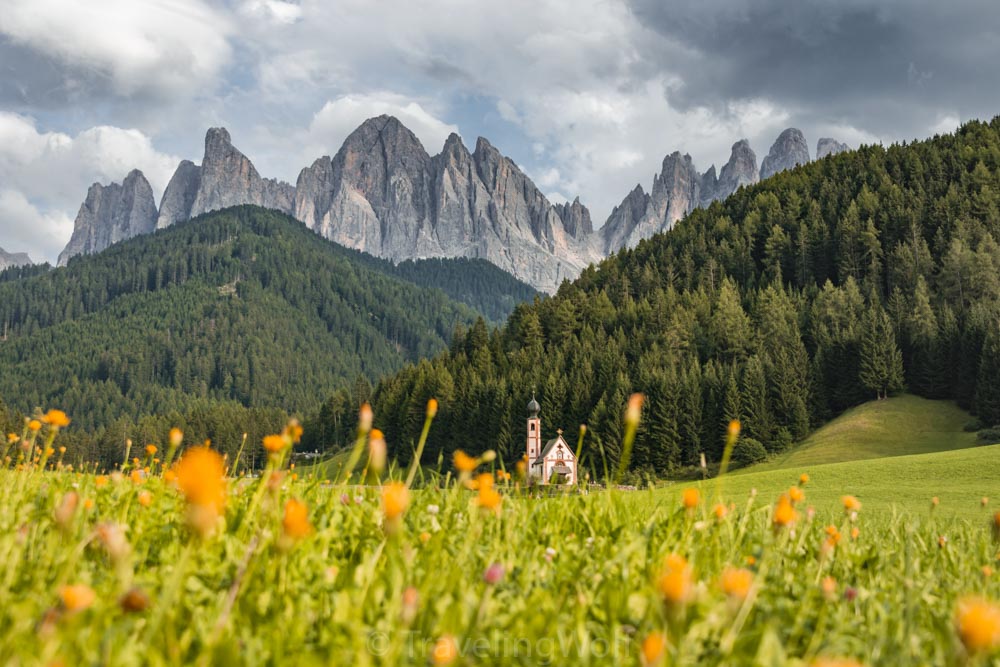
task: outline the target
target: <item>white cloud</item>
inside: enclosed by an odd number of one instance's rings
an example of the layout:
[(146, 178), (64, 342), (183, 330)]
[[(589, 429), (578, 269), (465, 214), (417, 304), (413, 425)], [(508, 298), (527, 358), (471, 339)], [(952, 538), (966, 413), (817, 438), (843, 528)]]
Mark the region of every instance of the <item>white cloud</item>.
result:
[(241, 5), (240, 12), (246, 15), (269, 22), (280, 24), (293, 24), (301, 18), (302, 10), (298, 4), (281, 0), (248, 0)]
[(28, 252), (34, 261), (46, 261), (53, 262), (72, 232), (74, 222), (66, 214), (59, 210), (42, 213), (18, 191), (4, 188), (0, 193), (0, 247), (9, 252)]
[(458, 132), (457, 126), (442, 121), (416, 101), (399, 94), (388, 92), (377, 92), (368, 94), (346, 95), (327, 102), (313, 118), (308, 130), (308, 145), (303, 149), (314, 158), (322, 154), (334, 154), (348, 135), (368, 118), (384, 114), (395, 116), (416, 135), (429, 153), (434, 154), (439, 153), (449, 134)]
[(63, 0), (4, 0), (0, 18), (0, 33), (14, 41), (57, 59), (72, 69), (108, 78), (117, 94), (129, 95), (140, 92), (160, 97), (192, 94), (212, 81), (230, 58), (231, 50), (227, 39), (231, 24), (225, 15), (199, 0), (89, 0), (85, 2), (67, 2)]
[(0, 210), (0, 246), (11, 251), (9, 238), (33, 243), (28, 249), (35, 259), (53, 259), (68, 239), (73, 226), (64, 224), (72, 219), (92, 183), (120, 182), (132, 168), (141, 169), (150, 183), (158, 200), (180, 158), (157, 151), (148, 137), (138, 130), (103, 126), (90, 128), (74, 136), (57, 132), (39, 132), (31, 118), (0, 111), (0, 182), (3, 188), (3, 206)]

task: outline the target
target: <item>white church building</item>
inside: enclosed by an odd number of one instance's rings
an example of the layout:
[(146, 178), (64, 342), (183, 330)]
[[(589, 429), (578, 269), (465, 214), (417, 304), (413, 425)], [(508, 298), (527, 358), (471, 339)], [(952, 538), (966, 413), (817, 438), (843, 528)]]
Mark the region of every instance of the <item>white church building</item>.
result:
[(554, 477), (566, 484), (576, 484), (578, 480), (576, 456), (562, 435), (562, 429), (557, 430), (557, 437), (550, 440), (542, 447), (541, 421), (539, 416), (540, 406), (533, 396), (528, 406), (526, 453), (530, 478), (547, 485)]

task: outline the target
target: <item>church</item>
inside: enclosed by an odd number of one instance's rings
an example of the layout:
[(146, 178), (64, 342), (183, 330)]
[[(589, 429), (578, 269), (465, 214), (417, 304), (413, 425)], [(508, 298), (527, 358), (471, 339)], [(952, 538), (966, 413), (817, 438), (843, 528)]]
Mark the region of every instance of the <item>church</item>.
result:
[(557, 437), (548, 441), (543, 448), (541, 435), (540, 406), (533, 396), (528, 405), (526, 457), (528, 462), (528, 473), (531, 480), (546, 484), (556, 482), (568, 484), (576, 484), (578, 480), (576, 456), (563, 437), (561, 429), (557, 430)]

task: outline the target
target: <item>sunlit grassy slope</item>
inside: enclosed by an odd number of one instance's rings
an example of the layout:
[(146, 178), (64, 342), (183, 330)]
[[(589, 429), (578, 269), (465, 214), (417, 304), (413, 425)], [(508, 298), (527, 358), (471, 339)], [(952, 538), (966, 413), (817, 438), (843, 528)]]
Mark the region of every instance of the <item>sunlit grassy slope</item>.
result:
[[(727, 500), (743, 503), (753, 488), (758, 492), (757, 503), (772, 503), (778, 495), (796, 483), (801, 473), (808, 473), (811, 482), (806, 486), (807, 502), (819, 511), (840, 511), (839, 498), (846, 494), (855, 495), (863, 502), (865, 512), (890, 510), (893, 506), (915, 513), (928, 513), (933, 496), (940, 500), (935, 515), (973, 519), (988, 516), (981, 504), (982, 496), (1000, 501), (1000, 446), (977, 446), (976, 434), (961, 430), (972, 417), (950, 401), (936, 401), (905, 395), (881, 401), (873, 401), (854, 408), (819, 429), (800, 445), (774, 460), (734, 473), (723, 480), (722, 491)], [(717, 487), (715, 479), (702, 484), (703, 493), (712, 498)], [(673, 498), (684, 485), (674, 485), (665, 498), (657, 498), (657, 502), (674, 502)], [(995, 509), (992, 499), (986, 507)]]
[(963, 426), (973, 418), (952, 402), (930, 400), (910, 395), (906, 395), (879, 401), (873, 401), (853, 408), (816, 431), (802, 443), (774, 460), (749, 469), (754, 472), (765, 470), (792, 468), (796, 469), (821, 464), (938, 452), (968, 448), (976, 445), (976, 434), (963, 432)]
[[(756, 471), (723, 477), (720, 491), (725, 499), (743, 506), (753, 488), (757, 490), (756, 505), (763, 507), (774, 502), (778, 495), (797, 483), (800, 473), (808, 473), (810, 479), (805, 487), (806, 499), (805, 506), (812, 506), (824, 516), (841, 511), (840, 498), (846, 494), (855, 495), (863, 504), (862, 512), (874, 515), (892, 511), (894, 507), (916, 516), (929, 515), (932, 497), (937, 497), (940, 503), (933, 514), (942, 519), (956, 518), (986, 521), (1000, 506), (1000, 444), (944, 452), (825, 464), (802, 465), (794, 469)], [(651, 498), (657, 503), (679, 504), (680, 490), (692, 485), (676, 484), (661, 492), (655, 492)], [(699, 485), (706, 499), (713, 502), (717, 486), (717, 480), (709, 480)], [(986, 508), (980, 504), (983, 496), (989, 499)]]

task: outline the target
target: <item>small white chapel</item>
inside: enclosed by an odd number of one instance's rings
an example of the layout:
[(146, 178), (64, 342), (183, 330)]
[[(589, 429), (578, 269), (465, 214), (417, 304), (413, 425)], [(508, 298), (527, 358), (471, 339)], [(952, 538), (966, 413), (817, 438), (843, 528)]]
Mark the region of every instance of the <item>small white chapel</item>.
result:
[(540, 406), (533, 396), (528, 405), (526, 456), (527, 455), (529, 477), (546, 485), (557, 480), (566, 484), (576, 484), (578, 480), (576, 456), (563, 437), (561, 429), (557, 430), (557, 437), (548, 441), (543, 448), (541, 432)]

